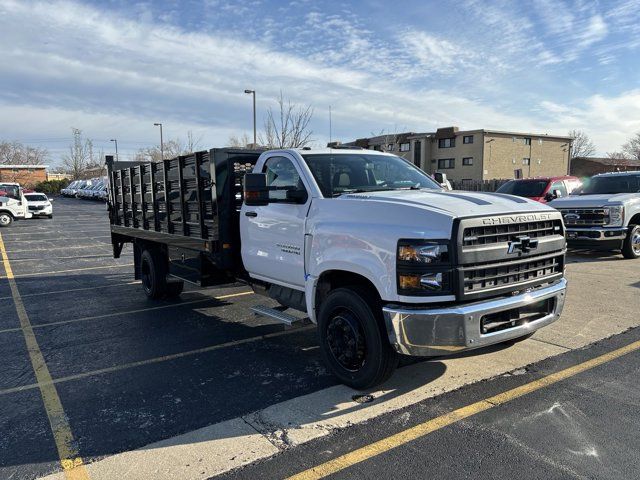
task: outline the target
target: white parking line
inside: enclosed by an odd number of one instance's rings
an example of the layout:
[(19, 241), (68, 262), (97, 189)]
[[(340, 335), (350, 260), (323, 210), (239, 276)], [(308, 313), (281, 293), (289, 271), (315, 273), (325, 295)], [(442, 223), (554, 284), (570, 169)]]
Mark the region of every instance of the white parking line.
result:
[[(137, 280), (135, 281), (115, 284), (111, 284), (103, 285), (92, 287), (87, 287), (72, 289), (49, 291), (28, 294), (24, 294), (20, 295), (24, 298), (27, 297), (42, 296), (58, 294), (62, 294), (76, 292), (80, 291), (93, 290), (126, 286), (128, 286), (141, 283), (141, 281)], [(6, 296), (4, 297), (0, 297), (0, 300), (11, 299), (11, 296)]]
[[(129, 264), (102, 266), (88, 267), (72, 269), (54, 271), (42, 272), (37, 272), (24, 274), (14, 275), (15, 278), (23, 278), (35, 276), (52, 275), (63, 273), (68, 273), (80, 271), (85, 271), (102, 269), (106, 269), (128, 267), (135, 266), (131, 263)], [(0, 279), (8, 278), (6, 276), (0, 276)]]

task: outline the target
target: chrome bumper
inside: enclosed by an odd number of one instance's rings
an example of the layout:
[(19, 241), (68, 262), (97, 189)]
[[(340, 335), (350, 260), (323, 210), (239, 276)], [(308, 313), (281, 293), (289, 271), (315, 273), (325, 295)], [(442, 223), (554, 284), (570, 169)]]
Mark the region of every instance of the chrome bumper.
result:
[[(519, 295), (448, 308), (432, 309), (419, 309), (397, 308), (392, 306), (382, 307), (390, 343), (399, 353), (417, 356), (440, 356), (503, 342), (529, 334), (557, 320), (562, 312), (566, 294), (567, 282), (564, 278), (551, 286)], [(485, 334), (481, 334), (481, 322), (484, 316), (529, 305), (533, 303), (551, 298), (555, 299), (552, 312), (540, 318), (525, 324)]]
[(620, 240), (624, 240), (628, 230), (624, 227), (608, 227), (574, 228), (567, 225), (566, 232), (567, 241), (593, 241), (597, 242), (601, 241)]

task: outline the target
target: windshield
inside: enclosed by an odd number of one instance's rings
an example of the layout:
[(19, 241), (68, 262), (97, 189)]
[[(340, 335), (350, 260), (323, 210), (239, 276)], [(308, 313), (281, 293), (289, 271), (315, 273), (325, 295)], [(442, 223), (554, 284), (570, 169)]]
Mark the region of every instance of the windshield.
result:
[(506, 183), (499, 188), (496, 193), (508, 194), (526, 197), (541, 197), (548, 184), (548, 180), (513, 180)]
[(440, 186), (425, 173), (418, 169), (408, 162), (398, 157), (390, 155), (376, 155), (355, 153), (353, 154), (311, 154), (303, 156), (324, 196), (330, 198), (346, 193), (351, 193), (403, 189), (415, 189), (426, 188), (436, 190), (442, 190)]
[(15, 185), (0, 184), (0, 196), (2, 196), (10, 198), (19, 200), (21, 199), (20, 194), (20, 186)]
[(27, 200), (27, 201), (34, 202), (39, 202), (48, 201), (48, 199), (45, 195), (39, 194), (26, 194), (25, 196)]
[(611, 176), (598, 176), (587, 179), (578, 194), (580, 195), (601, 194), (634, 193), (640, 191), (640, 175), (613, 175)]

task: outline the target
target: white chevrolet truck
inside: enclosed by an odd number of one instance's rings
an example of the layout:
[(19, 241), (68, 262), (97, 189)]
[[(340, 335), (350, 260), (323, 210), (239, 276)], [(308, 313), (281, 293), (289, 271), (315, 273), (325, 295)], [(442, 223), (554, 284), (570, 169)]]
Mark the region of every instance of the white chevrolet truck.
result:
[(620, 250), (626, 259), (640, 259), (640, 171), (598, 174), (587, 180), (583, 186), (570, 196), (553, 200), (549, 205), (557, 209), (562, 213), (566, 227), (568, 243), (571, 247), (613, 250)]
[(23, 219), (32, 217), (31, 213), (28, 209), (28, 203), (20, 184), (16, 183), (0, 183), (0, 227), (7, 227), (15, 220)]
[(107, 156), (110, 188), (109, 209), (114, 256), (118, 258), (125, 244), (133, 244), (135, 274), (151, 299), (180, 294), (184, 280), (202, 286), (240, 281), (278, 302), (279, 308), (254, 307), (255, 312), (290, 324), (298, 319), (285, 310), (302, 310), (317, 327), (322, 354), (331, 371), (344, 383), (360, 390), (383, 382), (397, 366), (398, 355), (441, 356), (498, 343), (518, 341), (559, 318), (567, 295), (564, 275), (565, 233), (560, 213), (540, 203), (514, 196), (446, 191), (411, 163), (391, 154), (355, 149), (254, 151), (215, 149), (157, 163), (117, 162)]

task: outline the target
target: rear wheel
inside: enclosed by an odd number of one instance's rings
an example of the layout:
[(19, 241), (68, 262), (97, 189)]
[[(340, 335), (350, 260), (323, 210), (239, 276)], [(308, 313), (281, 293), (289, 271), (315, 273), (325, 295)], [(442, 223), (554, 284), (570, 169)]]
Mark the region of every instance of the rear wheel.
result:
[(628, 233), (623, 245), (622, 252), (623, 256), (628, 259), (635, 259), (640, 258), (640, 225), (630, 225)]
[(12, 224), (13, 218), (9, 213), (4, 212), (0, 212), (0, 227), (7, 227)]
[(342, 383), (357, 389), (365, 389), (380, 384), (390, 377), (398, 363), (398, 355), (389, 343), (383, 321), (380, 303), (374, 295), (364, 288), (355, 287), (351, 288), (339, 288), (331, 292), (321, 305), (318, 317), (318, 329), (322, 355), (329, 368)]
[(154, 250), (144, 250), (141, 256), (140, 265), (140, 276), (143, 288), (147, 296), (152, 299), (159, 299), (165, 296), (167, 292), (166, 271), (166, 262), (161, 252)]

